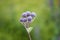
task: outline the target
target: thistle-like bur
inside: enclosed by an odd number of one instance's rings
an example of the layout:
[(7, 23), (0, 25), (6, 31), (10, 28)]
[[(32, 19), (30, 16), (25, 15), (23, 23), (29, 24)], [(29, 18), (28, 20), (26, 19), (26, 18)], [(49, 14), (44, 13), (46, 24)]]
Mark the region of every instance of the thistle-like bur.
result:
[(35, 17), (36, 15), (35, 11), (34, 13), (33, 11), (31, 14), (32, 17)]
[(26, 12), (27, 16), (27, 17), (31, 15), (31, 12), (29, 11)]
[(22, 18), (21, 17), (20, 22), (27, 22), (27, 18)]
[(20, 22), (31, 22), (35, 17), (36, 16), (35, 12), (26, 11), (28, 12), (24, 12), (22, 15), (22, 19), (21, 17)]
[(22, 15), (22, 17), (27, 17), (27, 14), (24, 12)]
[(23, 17), (27, 17), (31, 15), (31, 12), (29, 11), (27, 11), (23, 13), (22, 16)]
[(30, 33), (32, 29), (32, 27), (30, 27), (30, 25), (36, 16), (35, 12), (25, 11), (27, 12), (22, 13), (22, 15), (20, 19), (20, 21), (24, 26), (28, 33), (30, 40), (31, 40)]
[(30, 15), (28, 18), (27, 16), (27, 21), (30, 22), (32, 21), (32, 17)]
[(23, 25), (27, 28), (26, 26), (29, 25), (28, 27), (29, 29), (30, 24), (32, 21), (32, 19), (33, 21), (36, 16), (35, 12), (25, 11), (27, 12), (23, 12), (21, 18), (20, 17), (20, 22), (24, 24)]

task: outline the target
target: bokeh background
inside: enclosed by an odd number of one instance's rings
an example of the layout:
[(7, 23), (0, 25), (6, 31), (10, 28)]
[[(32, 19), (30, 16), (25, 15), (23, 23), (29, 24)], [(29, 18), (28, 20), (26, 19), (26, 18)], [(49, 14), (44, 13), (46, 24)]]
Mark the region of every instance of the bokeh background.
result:
[(31, 33), (31, 36), (32, 40), (60, 40), (59, 38), (60, 34), (60, 29), (59, 31), (60, 27), (60, 2), (59, 4), (60, 1), (58, 0), (0, 0), (0, 40), (29, 40), (28, 34), (27, 33), (24, 27), (19, 21), (20, 18), (22, 13), (26, 11), (31, 11), (32, 13), (32, 11), (36, 12), (37, 17), (36, 18), (33, 23), (32, 22), (30, 26), (34, 28), (33, 29)]

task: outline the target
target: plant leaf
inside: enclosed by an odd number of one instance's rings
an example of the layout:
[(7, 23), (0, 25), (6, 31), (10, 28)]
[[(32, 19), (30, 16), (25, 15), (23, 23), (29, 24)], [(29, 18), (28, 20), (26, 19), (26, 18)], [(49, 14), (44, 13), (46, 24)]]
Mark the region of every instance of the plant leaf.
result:
[(33, 27), (29, 27), (28, 29), (27, 27), (27, 32), (30, 33), (32, 31)]

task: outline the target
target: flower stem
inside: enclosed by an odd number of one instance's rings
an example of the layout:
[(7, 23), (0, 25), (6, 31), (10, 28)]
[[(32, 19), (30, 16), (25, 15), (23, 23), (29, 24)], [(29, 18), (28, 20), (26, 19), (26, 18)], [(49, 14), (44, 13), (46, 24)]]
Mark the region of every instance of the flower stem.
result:
[(31, 37), (30, 33), (27, 31), (27, 28), (25, 28), (28, 34), (29, 40), (32, 40)]
[(31, 33), (28, 33), (29, 39), (32, 40), (30, 34)]
[(24, 24), (24, 25), (29, 37), (29, 40), (32, 40), (31, 37), (30, 33), (28, 32), (27, 28), (29, 28), (29, 23), (28, 23)]

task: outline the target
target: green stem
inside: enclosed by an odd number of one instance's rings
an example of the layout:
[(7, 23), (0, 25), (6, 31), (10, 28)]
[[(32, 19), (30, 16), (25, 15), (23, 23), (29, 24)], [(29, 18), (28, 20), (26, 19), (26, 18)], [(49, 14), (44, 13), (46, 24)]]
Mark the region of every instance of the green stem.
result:
[(27, 28), (29, 28), (29, 23), (25, 23), (24, 26), (28, 34), (29, 38), (29, 40), (32, 40), (31, 37), (30, 33), (27, 31)]

